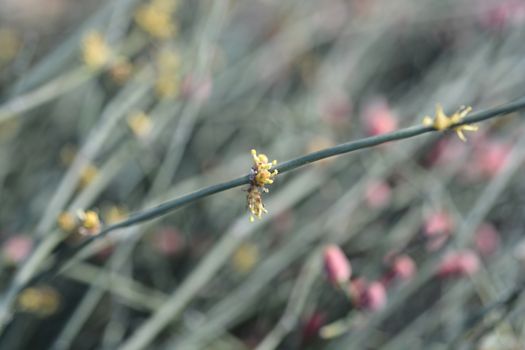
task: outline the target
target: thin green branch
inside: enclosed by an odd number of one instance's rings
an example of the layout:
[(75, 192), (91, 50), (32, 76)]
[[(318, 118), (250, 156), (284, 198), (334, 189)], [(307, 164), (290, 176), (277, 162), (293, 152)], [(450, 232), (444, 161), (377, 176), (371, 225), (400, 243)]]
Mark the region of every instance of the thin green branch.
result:
[[(322, 159), (351, 152), (389, 142), (414, 137), (428, 132), (437, 131), (432, 127), (420, 125), (399, 130), (394, 132), (366, 138), (341, 144), (281, 163), (276, 169), (281, 173), (298, 168), (299, 167)], [(466, 124), (472, 124), (498, 116), (504, 115), (525, 107), (525, 98), (521, 99), (502, 106), (487, 110), (474, 113), (464, 119), (459, 123), (452, 125), (451, 128)]]
[(159, 217), (197, 200), (226, 190), (244, 185), (249, 183), (249, 176), (247, 175), (222, 183), (214, 185), (204, 188), (183, 196), (163, 203), (153, 208), (142, 211), (135, 214), (123, 221), (116, 223), (105, 228), (96, 236), (94, 238), (107, 233), (116, 229), (127, 227), (149, 220)]
[(94, 73), (82, 66), (65, 73), (45, 84), (31, 91), (16, 97), (0, 105), (0, 124), (13, 118), (25, 112), (41, 105), (71, 90), (93, 77)]
[[(305, 155), (279, 164), (276, 168), (280, 174), (293, 170), (304, 165), (337, 155), (343, 154), (371, 147), (393, 141), (405, 139), (420, 135), (428, 132), (437, 131), (432, 127), (418, 125), (399, 130), (394, 132), (362, 139), (345, 143), (339, 145)], [(116, 229), (127, 227), (162, 216), (190, 203), (211, 195), (233, 188), (248, 184), (249, 182), (249, 174), (244, 176), (225, 182), (207, 187), (163, 203), (153, 208), (139, 212), (120, 222), (103, 228), (99, 234), (86, 241), (82, 246), (95, 239), (101, 238)], [(513, 102), (492, 109), (476, 112), (465, 118), (459, 123), (452, 125), (451, 128), (466, 124), (471, 124), (483, 121), (492, 118), (514, 112), (525, 107), (525, 97)]]

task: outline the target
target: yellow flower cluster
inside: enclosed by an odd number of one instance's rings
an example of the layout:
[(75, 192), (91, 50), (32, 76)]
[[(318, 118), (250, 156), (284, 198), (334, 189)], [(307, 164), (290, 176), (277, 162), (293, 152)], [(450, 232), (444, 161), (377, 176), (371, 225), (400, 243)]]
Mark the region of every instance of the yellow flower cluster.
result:
[(450, 116), (448, 116), (445, 114), (441, 105), (437, 104), (436, 107), (435, 117), (425, 116), (422, 123), (426, 126), (432, 127), (439, 131), (447, 130), (452, 127), (452, 128), (457, 134), (460, 139), (465, 142), (466, 138), (463, 132), (466, 131), (474, 131), (479, 130), (477, 126), (469, 124), (459, 125), (461, 126), (451, 127), (454, 125), (462, 121), (463, 119), (472, 109), (471, 107), (461, 107), (460, 109)]
[(267, 184), (273, 184), (273, 178), (277, 175), (278, 171), (276, 170), (270, 173), (270, 169), (278, 163), (275, 159), (270, 163), (267, 156), (264, 154), (259, 154), (258, 156), (256, 150), (252, 149), (251, 152), (254, 161), (254, 165), (252, 168), (254, 174), (253, 181), (254, 185), (263, 189), (264, 193), (269, 191), (264, 187)]
[(94, 31), (89, 33), (84, 37), (82, 45), (84, 63), (90, 68), (94, 70), (100, 69), (108, 63), (112, 55), (111, 50), (109, 46), (104, 38), (99, 32)]
[(177, 32), (177, 28), (171, 17), (175, 11), (177, 6), (177, 2), (173, 0), (152, 0), (147, 4), (143, 5), (138, 8), (135, 14), (135, 21), (143, 30), (155, 38), (162, 39), (166, 39), (174, 36)]
[(238, 248), (232, 256), (231, 263), (236, 272), (243, 274), (247, 273), (253, 269), (256, 264), (259, 260), (259, 250), (256, 244), (250, 243), (244, 243), (238, 247)]
[(254, 217), (261, 218), (263, 213), (267, 213), (267, 212), (262, 201), (262, 197), (261, 192), (269, 192), (265, 185), (274, 183), (274, 177), (278, 174), (278, 170), (271, 171), (271, 168), (277, 164), (276, 160), (269, 162), (268, 157), (264, 154), (257, 155), (256, 149), (251, 151), (254, 162), (254, 164), (251, 169), (250, 181), (250, 185), (247, 198), (249, 211), (251, 212), (250, 221), (254, 222)]
[(93, 236), (97, 235), (100, 230), (101, 224), (100, 219), (98, 215), (95, 211), (90, 210), (86, 211), (80, 210), (75, 214), (68, 212), (64, 212), (59, 215), (58, 220), (58, 225), (60, 229), (69, 234), (78, 234), (82, 236)]
[(152, 118), (143, 112), (137, 112), (132, 114), (127, 118), (127, 122), (129, 127), (135, 136), (141, 139), (146, 139), (151, 133), (153, 126)]
[(18, 306), (22, 311), (36, 314), (45, 317), (53, 314), (58, 310), (60, 299), (59, 295), (54, 288), (46, 286), (39, 287), (31, 287), (23, 290), (18, 297)]
[(168, 49), (164, 49), (158, 53), (156, 65), (157, 71), (157, 79), (155, 83), (155, 90), (158, 97), (163, 98), (172, 98), (177, 96), (179, 92), (181, 83), (181, 62), (180, 57), (176, 51)]

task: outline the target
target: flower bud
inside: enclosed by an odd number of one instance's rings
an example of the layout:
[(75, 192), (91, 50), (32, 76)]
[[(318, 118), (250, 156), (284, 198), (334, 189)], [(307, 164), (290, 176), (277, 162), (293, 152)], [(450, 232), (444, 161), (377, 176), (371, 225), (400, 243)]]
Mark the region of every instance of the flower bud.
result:
[(392, 263), (392, 271), (394, 276), (402, 280), (409, 280), (413, 277), (416, 272), (416, 266), (412, 258), (406, 255), (402, 255), (395, 258)]
[(379, 99), (372, 102), (366, 106), (363, 112), (363, 118), (367, 134), (371, 136), (374, 136), (392, 132), (398, 128), (398, 124), (397, 117), (392, 110), (386, 101), (382, 99)]
[(2, 246), (2, 255), (9, 263), (16, 264), (20, 263), (25, 260), (30, 253), (32, 249), (33, 243), (30, 237), (23, 235), (17, 235), (9, 238)]
[(351, 275), (351, 267), (350, 263), (344, 253), (339, 246), (335, 245), (330, 245), (325, 248), (324, 253), (324, 267), (329, 281), (333, 284), (338, 286), (348, 281)]
[(445, 255), (439, 266), (438, 272), (438, 276), (443, 277), (459, 277), (468, 276), (472, 275), (479, 270), (480, 264), (479, 258), (476, 253), (470, 250), (464, 250), (448, 253), (450, 254)]
[(386, 305), (387, 299), (386, 289), (383, 283), (376, 281), (368, 283), (365, 279), (357, 278), (350, 282), (349, 287), (349, 293), (355, 307), (359, 309), (371, 311), (377, 311), (381, 309)]
[(383, 284), (377, 281), (374, 281), (369, 284), (363, 296), (362, 304), (365, 309), (372, 311), (377, 311), (381, 309), (385, 306), (387, 301), (387, 297), (386, 290)]
[(441, 212), (437, 211), (426, 217), (424, 224), (423, 231), (424, 234), (429, 240), (426, 246), (427, 250), (431, 251), (435, 251), (442, 247), (446, 242), (451, 234), (454, 228), (454, 223), (450, 215), (445, 212)]

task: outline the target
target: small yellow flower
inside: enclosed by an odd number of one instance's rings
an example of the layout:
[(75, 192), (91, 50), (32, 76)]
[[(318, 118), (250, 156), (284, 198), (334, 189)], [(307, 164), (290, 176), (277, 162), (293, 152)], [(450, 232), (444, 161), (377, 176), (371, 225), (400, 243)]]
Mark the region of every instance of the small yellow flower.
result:
[(60, 214), (57, 221), (60, 229), (66, 233), (76, 236), (92, 236), (97, 235), (100, 230), (101, 224), (98, 214), (95, 211), (89, 210), (88, 211), (78, 210), (76, 214), (73, 214), (68, 212), (64, 212)]
[(132, 132), (139, 138), (146, 138), (150, 133), (153, 127), (153, 123), (151, 119), (148, 115), (143, 112), (136, 112), (128, 117), (127, 120), (128, 125)]
[(162, 99), (167, 99), (176, 97), (180, 91), (180, 84), (181, 86), (180, 78), (177, 76), (169, 77), (171, 76), (159, 76), (155, 83), (155, 91), (157, 96)]
[(99, 33), (94, 31), (89, 33), (84, 37), (82, 46), (83, 50), (83, 59), (85, 64), (91, 69), (96, 70), (101, 68), (108, 63), (111, 58), (112, 53), (110, 48), (103, 36)]
[(80, 177), (79, 184), (80, 188), (84, 188), (92, 182), (98, 175), (99, 171), (97, 167), (91, 164), (87, 164), (82, 171), (80, 175)]
[(142, 29), (153, 37), (160, 39), (166, 39), (175, 35), (178, 29), (172, 19), (172, 15), (176, 9), (176, 2), (167, 0), (154, 0), (146, 4), (139, 7), (135, 14), (135, 21)]
[(67, 233), (73, 233), (75, 230), (78, 224), (75, 216), (72, 214), (68, 212), (64, 212), (59, 215), (57, 222), (58, 222), (58, 224), (59, 228), (63, 231)]
[(181, 59), (179, 55), (176, 51), (168, 49), (162, 49), (156, 58), (156, 62), (157, 78), (155, 84), (155, 90), (158, 97), (163, 98), (174, 98), (179, 94), (181, 83)]
[(233, 255), (231, 261), (233, 268), (238, 272), (242, 274), (247, 273), (253, 269), (259, 259), (259, 250), (256, 244), (250, 243), (244, 243), (238, 247)]
[(97, 234), (100, 229), (100, 220), (97, 213), (92, 210), (85, 211), (80, 211), (76, 214), (80, 220), (80, 231), (79, 231), (82, 235), (93, 236)]
[(254, 217), (261, 218), (263, 213), (268, 213), (263, 204), (261, 192), (268, 192), (268, 190), (265, 186), (274, 182), (274, 177), (278, 174), (278, 170), (270, 171), (271, 168), (277, 164), (276, 160), (269, 162), (268, 157), (264, 154), (257, 154), (256, 150), (252, 150), (251, 152), (254, 163), (251, 169), (250, 181), (250, 185), (247, 198), (249, 211), (251, 212), (250, 221), (254, 222)]
[(254, 161), (254, 165), (252, 169), (254, 175), (253, 180), (254, 185), (263, 189), (264, 192), (267, 192), (267, 189), (263, 187), (267, 184), (273, 184), (273, 178), (277, 175), (278, 171), (276, 170), (270, 173), (270, 169), (277, 164), (277, 160), (273, 160), (270, 164), (266, 155), (264, 154), (257, 155), (256, 150), (252, 149), (251, 152)]
[(443, 131), (452, 128), (457, 134), (460, 139), (465, 142), (466, 138), (463, 132), (466, 131), (474, 131), (479, 130), (477, 126), (470, 124), (466, 124), (454, 127), (452, 126), (461, 122), (463, 119), (472, 109), (471, 107), (461, 107), (460, 109), (450, 116), (448, 116), (445, 114), (441, 105), (437, 104), (435, 117), (425, 116), (422, 123), (426, 126), (432, 127), (439, 131)]
[(18, 306), (22, 311), (36, 314), (43, 317), (54, 314), (58, 309), (60, 301), (60, 297), (56, 290), (47, 286), (43, 286), (39, 287), (30, 287), (23, 290), (18, 297)]

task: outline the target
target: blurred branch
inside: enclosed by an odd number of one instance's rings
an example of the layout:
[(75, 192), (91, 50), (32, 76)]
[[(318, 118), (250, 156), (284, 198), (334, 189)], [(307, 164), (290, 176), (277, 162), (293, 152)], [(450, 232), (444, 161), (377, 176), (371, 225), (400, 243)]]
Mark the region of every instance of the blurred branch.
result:
[(157, 310), (165, 300), (166, 296), (157, 290), (152, 289), (130, 278), (104, 270), (88, 264), (79, 264), (64, 272), (65, 276), (78, 282), (94, 285), (104, 291), (109, 291), (118, 296), (128, 305), (133, 308), (141, 310)]
[(84, 66), (74, 69), (52, 80), (44, 85), (25, 94), (12, 99), (0, 106), (0, 123), (7, 121), (15, 117), (21, 113), (32, 109), (61, 95), (69, 91), (83, 83), (92, 77), (95, 74)]
[(301, 272), (296, 281), (287, 303), (285, 311), (275, 326), (265, 338), (261, 342), (255, 350), (272, 350), (278, 347), (286, 335), (292, 331), (296, 327), (300, 320), (301, 314), (306, 303), (308, 296), (319, 273), (321, 256), (321, 248), (312, 253), (303, 265)]
[(524, 291), (525, 284), (521, 283), (520, 285), (516, 286), (513, 290), (503, 297), (484, 307), (474, 314), (467, 318), (461, 330), (450, 344), (450, 349), (457, 348), (461, 340), (466, 336), (467, 332), (475, 327), (486, 318), (489, 314), (498, 309), (502, 309), (502, 313), (475, 332), (476, 333), (473, 337), (473, 341), (478, 341), (480, 337), (487, 334), (505, 319), (508, 315), (515, 307), (521, 296)]

